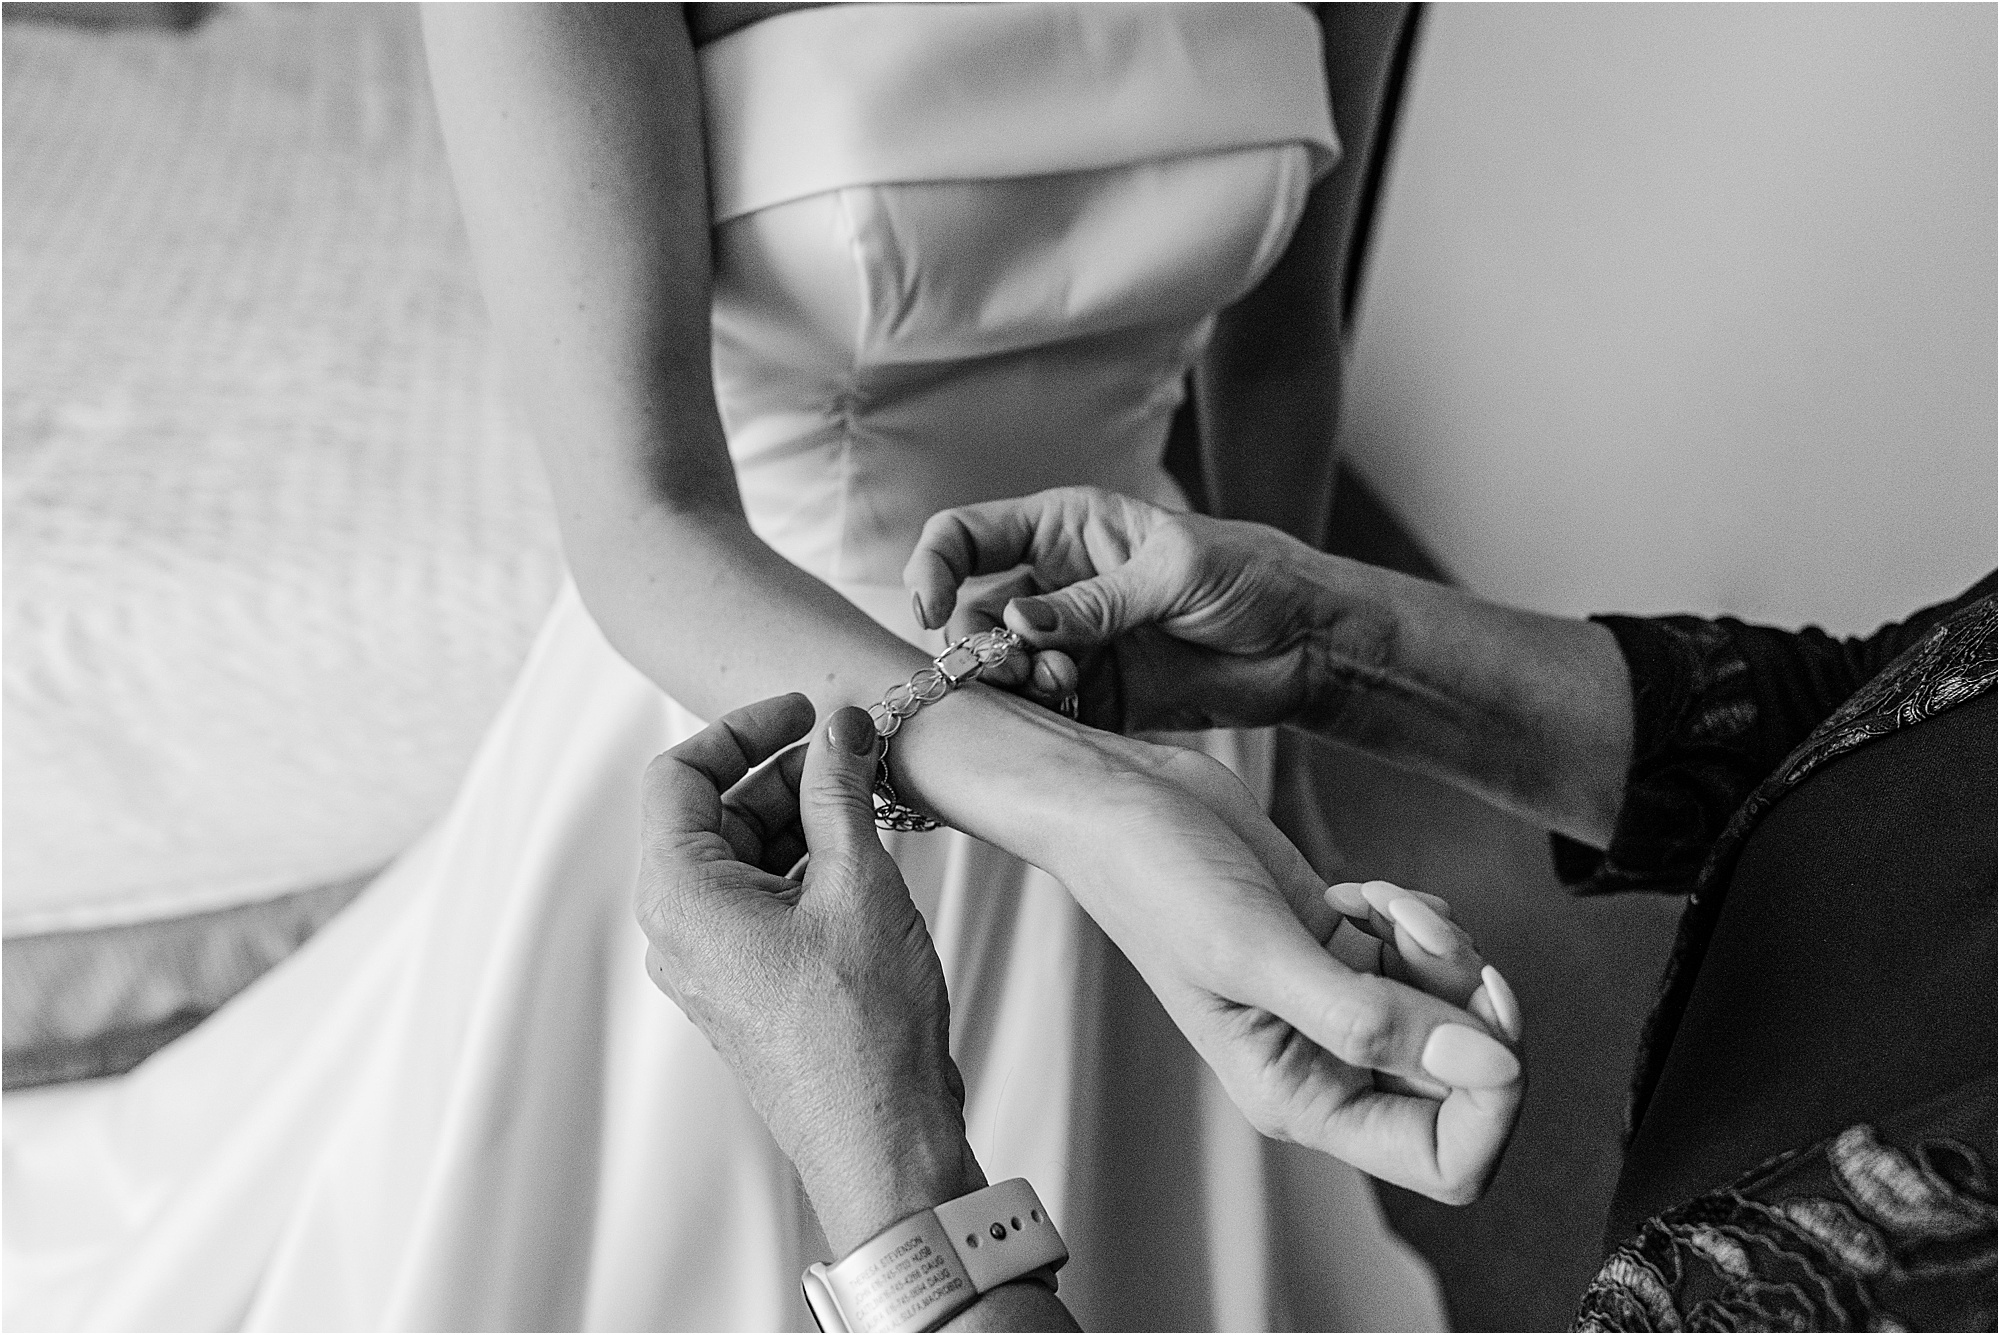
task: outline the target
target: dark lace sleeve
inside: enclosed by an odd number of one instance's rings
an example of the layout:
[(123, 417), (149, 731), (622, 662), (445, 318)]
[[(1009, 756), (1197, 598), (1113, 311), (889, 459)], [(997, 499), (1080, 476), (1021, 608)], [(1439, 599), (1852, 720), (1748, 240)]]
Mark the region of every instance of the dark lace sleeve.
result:
[(1591, 618), (1613, 631), (1628, 664), (1634, 701), (1634, 748), (1624, 799), (1609, 848), (1601, 851), (1561, 836), (1551, 836), (1557, 876), (1582, 893), (1646, 890), (1686, 894), (1735, 809), (1810, 732), (1881, 669), (1961, 606), (1994, 592), (1991, 574), (1958, 597), (1862, 637), (1838, 639), (1816, 628), (1788, 631), (1727, 618), (1602, 616)]

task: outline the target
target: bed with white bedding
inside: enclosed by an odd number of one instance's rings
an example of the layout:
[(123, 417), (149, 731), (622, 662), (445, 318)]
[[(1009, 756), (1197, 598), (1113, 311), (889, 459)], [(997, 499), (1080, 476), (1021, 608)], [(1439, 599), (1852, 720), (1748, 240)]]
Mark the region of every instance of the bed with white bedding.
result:
[(219, 6), (193, 30), (102, 31), (10, 21), (4, 35), (4, 894), (7, 1083), (10, 1087), (121, 1068), (231, 994), (335, 911), (441, 812), (521, 660), (562, 575), (546, 493), (484, 321), (430, 104), (414, 13), (405, 6)]

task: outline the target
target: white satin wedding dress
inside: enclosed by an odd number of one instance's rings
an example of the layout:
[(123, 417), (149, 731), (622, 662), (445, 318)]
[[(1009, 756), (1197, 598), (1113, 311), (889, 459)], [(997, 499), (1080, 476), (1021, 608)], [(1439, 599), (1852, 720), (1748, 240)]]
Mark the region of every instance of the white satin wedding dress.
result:
[[(446, 819), (299, 953), (127, 1077), (77, 1092), (60, 1115), (8, 1130), (6, 1322), (10, 1328), (809, 1328), (796, 1277), (825, 1247), (791, 1172), (703, 1037), (647, 980), (629, 902), (635, 864), (637, 778), (650, 758), (700, 725), (610, 649), (571, 588), (563, 594)], [(1084, 481), (1180, 505), (1159, 458), (1185, 375), (1213, 320), (1276, 262), (1334, 145), (1314, 20), (1294, 5), (825, 7), (767, 19), (702, 49), (715, 232), (714, 372), (746, 508), (760, 536), (911, 641), (935, 642), (914, 625), (899, 572), (922, 521), (949, 505)], [(1072, 1244), (1062, 1291), (1088, 1326), (1434, 1326), (1440, 1317), (1429, 1272), (1386, 1231), (1358, 1174), (1309, 1199), (1268, 1191), (1262, 1146), (1124, 963), (1053, 880), (988, 846), (945, 831), (890, 840), (945, 963), (970, 1139), (991, 1177), (1029, 1177)], [(1317, 1238), (1337, 1299), (1302, 1305), (1269, 1261), (1274, 1228)], [(1258, 738), (1210, 739), (1255, 784)]]

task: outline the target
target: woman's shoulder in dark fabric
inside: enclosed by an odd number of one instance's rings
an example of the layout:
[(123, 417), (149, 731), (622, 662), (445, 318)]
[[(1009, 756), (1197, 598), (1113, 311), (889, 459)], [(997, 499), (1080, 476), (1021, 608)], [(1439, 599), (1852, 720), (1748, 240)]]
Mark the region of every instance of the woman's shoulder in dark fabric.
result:
[(1779, 1156), (1730, 1185), (1656, 1216), (1611, 1254), (1579, 1304), (1578, 1330), (1992, 1330), (1996, 1323), (1995, 1084), (1990, 1074), (1876, 1124), (1860, 1123), (1807, 1148)]
[(1995, 648), (2000, 638), (1991, 579), (1935, 616), (1925, 616), (1922, 627), (1890, 661), (1773, 767), (1732, 812), (1698, 868), (1669, 956), (1658, 999), (1643, 1028), (1628, 1109), (1627, 1132), (1638, 1124), (1661, 1072), (1731, 888), (1736, 860), (1768, 812), (1823, 768), (1862, 747), (1925, 722), (1992, 691), (2000, 671)]

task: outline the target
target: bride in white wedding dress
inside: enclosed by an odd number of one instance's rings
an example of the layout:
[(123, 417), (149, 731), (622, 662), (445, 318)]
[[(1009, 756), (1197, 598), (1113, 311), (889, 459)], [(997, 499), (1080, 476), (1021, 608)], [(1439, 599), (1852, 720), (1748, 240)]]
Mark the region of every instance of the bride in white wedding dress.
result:
[[(793, 1175), (702, 1036), (648, 981), (631, 908), (639, 777), (649, 759), (730, 707), (798, 688), (826, 709), (874, 700), (935, 651), (899, 580), (920, 526), (937, 509), (1080, 482), (1180, 506), (1160, 458), (1186, 373), (1221, 310), (1247, 293), (1283, 253), (1312, 184), (1337, 154), (1314, 19), (1296, 5), (815, 7), (736, 24), (727, 7), (445, 7), (426, 20), (440, 107), (487, 296), (546, 458), (573, 575), (447, 817), (340, 918), (214, 1017), (8, 1155), (10, 1328), (799, 1328), (797, 1275), (824, 1247)], [(1062, 1294), (1086, 1326), (1436, 1325), (1429, 1273), (1386, 1230), (1358, 1173), (1335, 1200), (1266, 1193), (1261, 1144), (1131, 970), (1054, 880), (1001, 849), (1029, 849), (1034, 777), (1064, 759), (1029, 705), (983, 689), (958, 693), (905, 728), (893, 756), (899, 789), (957, 829), (888, 839), (935, 937), (949, 983), (969, 1137), (990, 1177), (1028, 1176), (1072, 1242)], [(1290, 1310), (1268, 1268), (1274, 1229), (1307, 1232), (1342, 1277), (1340, 1310)], [(1217, 736), (1204, 743), (1258, 784), (1260, 738)]]

